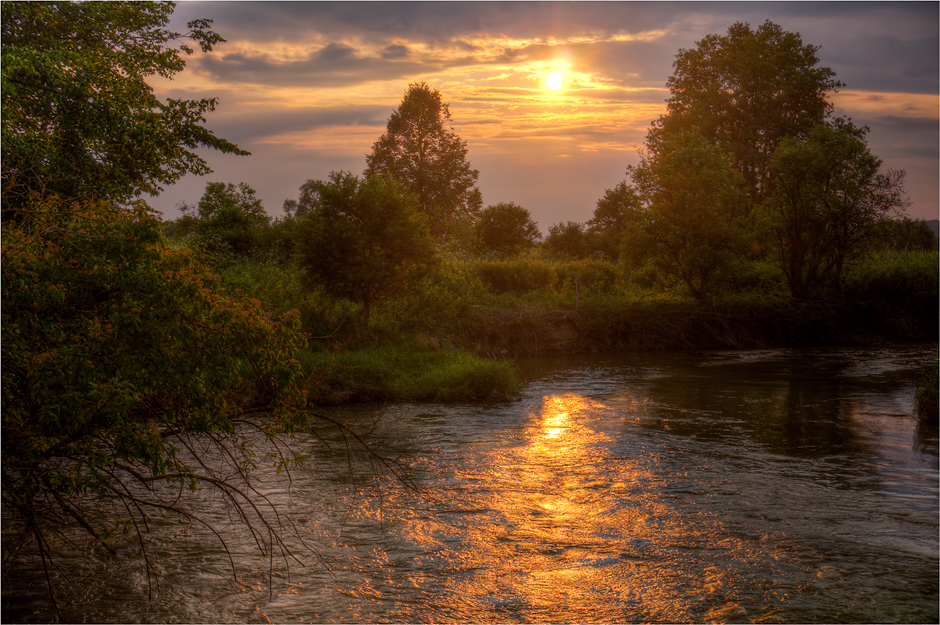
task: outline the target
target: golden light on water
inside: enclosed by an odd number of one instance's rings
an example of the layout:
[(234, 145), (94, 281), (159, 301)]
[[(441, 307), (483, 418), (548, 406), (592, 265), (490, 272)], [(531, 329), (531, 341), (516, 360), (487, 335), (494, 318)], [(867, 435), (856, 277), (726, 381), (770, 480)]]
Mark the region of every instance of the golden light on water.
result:
[[(612, 456), (610, 447), (623, 432), (598, 425), (618, 423), (620, 417), (605, 405), (578, 394), (547, 395), (531, 413), (517, 441), (492, 451), (485, 462), (459, 474), (462, 480), (489, 485), (477, 498), (462, 491), (458, 507), (472, 509), (487, 519), (464, 528), (463, 534), (434, 521), (418, 530), (439, 540), (450, 534), (450, 541), (460, 536), (464, 544), (449, 557), (460, 574), (447, 578), (447, 596), (460, 598), (460, 604), (452, 607), (455, 620), (479, 621), (502, 620), (506, 608), (525, 621), (542, 621), (560, 605), (570, 606), (571, 614), (581, 621), (615, 621), (623, 617), (624, 596), (651, 620), (672, 621), (695, 620), (678, 597), (693, 579), (698, 592), (705, 597), (714, 581), (689, 554), (721, 536), (721, 558), (740, 558), (741, 543), (722, 535), (722, 522), (708, 514), (697, 515), (695, 524), (680, 516), (661, 492), (676, 487), (651, 467), (646, 456)], [(742, 616), (733, 598), (728, 596), (712, 620), (734, 619)], [(698, 566), (691, 578), (680, 572)]]

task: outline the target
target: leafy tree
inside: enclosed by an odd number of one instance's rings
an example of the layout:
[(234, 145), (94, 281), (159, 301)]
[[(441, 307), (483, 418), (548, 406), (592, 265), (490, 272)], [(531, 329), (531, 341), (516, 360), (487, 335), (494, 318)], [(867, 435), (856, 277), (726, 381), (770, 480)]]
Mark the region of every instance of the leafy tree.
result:
[(233, 253), (242, 256), (249, 254), (256, 245), (260, 230), (268, 226), (270, 220), (255, 192), (250, 186), (243, 182), (236, 185), (229, 183), (211, 182), (206, 185), (204, 193), (196, 208), (198, 219), (196, 231), (199, 235), (201, 245), (209, 252)]
[[(59, 550), (68, 547), (69, 533), (77, 524), (111, 552), (126, 533), (137, 537), (149, 576), (152, 570), (142, 530), (151, 516), (167, 512), (200, 524), (199, 512), (188, 507), (182, 491), (213, 486), (255, 533), (282, 543), (280, 518), (247, 478), (256, 454), (266, 453), (258, 441), (302, 425), (301, 369), (294, 353), (304, 342), (295, 313), (275, 319), (259, 303), (222, 296), (218, 279), (198, 266), (189, 252), (168, 249), (153, 213), (143, 204), (122, 208), (110, 203), (69, 203), (48, 199), (31, 201), (24, 209), (24, 219), (7, 223), (2, 230), (2, 386), (4, 554), (19, 532), (33, 539), (47, 573)], [(285, 467), (297, 458), (275, 455), (271, 461)], [(261, 408), (269, 418), (257, 423), (250, 415)]]
[(432, 235), (439, 239), (445, 238), (456, 222), (464, 220), (473, 220), (482, 206), (481, 194), (475, 185), (480, 172), (472, 168), (466, 159), (467, 148), (453, 130), (446, 128), (451, 118), (448, 105), (442, 102), (441, 94), (424, 82), (410, 84), (399, 107), (388, 120), (386, 133), (374, 144), (372, 153), (367, 156), (366, 176), (387, 174), (401, 181), (418, 199), (418, 209), (428, 216)]
[(201, 124), (217, 104), (217, 99), (158, 101), (146, 80), (150, 76), (172, 77), (185, 67), (184, 55), (193, 53), (184, 40), (195, 41), (205, 52), (224, 39), (209, 29), (210, 20), (190, 21), (187, 34), (166, 30), (174, 3), (136, 2), (3, 2), (0, 6), (0, 40), (2, 44), (2, 123), (0, 129), (5, 220), (18, 210), (33, 191), (74, 199), (109, 198), (122, 201), (142, 193), (155, 194), (187, 173), (205, 174), (211, 170), (194, 149), (205, 145), (228, 153), (249, 154), (210, 132)]
[(535, 245), (540, 238), (540, 233), (537, 225), (533, 220), (528, 210), (514, 203), (501, 203), (487, 207), (481, 212), (474, 227), (477, 240), (483, 249), (489, 251), (505, 255), (513, 255)]
[(777, 259), (788, 280), (794, 298), (810, 298), (840, 291), (844, 264), (876, 231), (877, 226), (893, 211), (907, 206), (903, 190), (904, 172), (889, 170), (886, 174), (878, 173), (882, 162), (871, 153), (865, 141), (866, 130), (840, 120), (832, 124), (819, 124), (805, 141), (789, 137), (782, 140), (774, 155), (772, 169), (775, 179), (775, 193), (763, 204), (764, 217), (776, 245)]
[(549, 227), (549, 231), (544, 243), (545, 248), (556, 254), (577, 259), (582, 259), (591, 256), (593, 249), (592, 238), (583, 223), (572, 221), (557, 223)]
[(625, 181), (618, 184), (615, 188), (606, 190), (605, 195), (598, 200), (593, 218), (587, 222), (587, 232), (592, 241), (592, 245), (599, 251), (611, 259), (618, 260), (621, 246), (630, 216), (640, 208), (641, 200), (637, 193), (635, 188)]
[(417, 211), (416, 199), (394, 178), (373, 175), (363, 179), (343, 171), (331, 173), (329, 182), (320, 182), (317, 186), (319, 201), (316, 209), (301, 221), (298, 246), (302, 263), (314, 283), (323, 285), (334, 296), (349, 298), (363, 305), (363, 323), (368, 324), (372, 307), (392, 295), (409, 287), (426, 271), (434, 257), (434, 247), (427, 225), (427, 218)]
[(700, 41), (694, 49), (679, 51), (674, 64), (675, 72), (666, 82), (671, 94), (667, 102), (667, 112), (650, 128), (646, 148), (652, 152), (661, 151), (671, 136), (694, 129), (730, 155), (733, 166), (744, 175), (750, 194), (752, 208), (770, 193), (770, 162), (778, 143), (787, 137), (805, 139), (816, 125), (828, 118), (833, 108), (826, 95), (843, 86), (830, 68), (818, 66), (818, 46), (804, 45), (799, 34), (787, 32), (773, 22), (767, 21), (755, 30), (745, 23), (734, 23), (724, 36), (710, 34)]
[(704, 299), (710, 295), (714, 276), (729, 266), (740, 252), (741, 238), (738, 216), (744, 210), (747, 194), (743, 176), (733, 168), (729, 160), (716, 146), (703, 136), (690, 132), (672, 136), (658, 151), (644, 154), (639, 165), (628, 169), (643, 205), (628, 216), (622, 258), (634, 268), (650, 263), (684, 283), (695, 298)]
[(319, 194), (318, 190), (321, 183), (319, 180), (309, 179), (300, 187), (299, 196), (297, 200), (289, 199), (284, 200), (283, 211), (288, 218), (301, 218), (313, 212), (319, 204)]
[[(294, 314), (275, 318), (256, 301), (225, 297), (217, 278), (196, 264), (189, 252), (168, 249), (153, 211), (130, 198), (190, 173), (207, 173), (206, 163), (192, 151), (199, 146), (243, 153), (201, 126), (216, 100), (157, 102), (144, 78), (156, 74), (169, 77), (182, 69), (188, 48), (167, 46), (182, 36), (164, 29), (174, 5), (147, 3), (2, 3), (2, 229), (0, 349), (2, 353), (2, 491), (5, 582), (9, 555), (28, 543), (40, 557), (51, 593), (58, 549), (68, 549), (78, 527), (113, 552), (126, 533), (138, 541), (149, 579), (153, 569), (144, 531), (155, 515), (204, 523), (183, 494), (188, 489), (212, 486), (251, 532), (263, 552), (292, 555), (282, 531), (289, 523), (252, 483), (249, 474), (261, 456), (281, 469), (298, 460), (278, 437), (309, 424), (296, 350), (305, 343)], [(222, 39), (207, 29), (208, 20), (196, 20), (187, 35), (206, 50)], [(264, 419), (251, 416), (263, 409)]]
[(235, 185), (230, 183), (210, 182), (206, 187), (203, 195), (197, 204), (199, 219), (203, 224), (224, 223), (235, 221), (249, 227), (256, 227), (266, 225), (269, 219), (260, 200), (255, 195), (256, 191), (244, 182)]

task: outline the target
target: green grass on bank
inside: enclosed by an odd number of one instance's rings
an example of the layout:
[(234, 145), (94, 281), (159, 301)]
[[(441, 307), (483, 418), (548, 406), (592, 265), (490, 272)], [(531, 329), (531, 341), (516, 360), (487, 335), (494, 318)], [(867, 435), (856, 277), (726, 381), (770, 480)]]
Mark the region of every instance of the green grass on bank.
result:
[(460, 402), (499, 400), (509, 399), (519, 392), (521, 384), (516, 368), (510, 361), (484, 359), (461, 350), (394, 344), (381, 344), (361, 348), (354, 351), (325, 352), (314, 350), (303, 350), (299, 357), (308, 376), (306, 385), (310, 400), (317, 404), (331, 404), (355, 401), (415, 401)]

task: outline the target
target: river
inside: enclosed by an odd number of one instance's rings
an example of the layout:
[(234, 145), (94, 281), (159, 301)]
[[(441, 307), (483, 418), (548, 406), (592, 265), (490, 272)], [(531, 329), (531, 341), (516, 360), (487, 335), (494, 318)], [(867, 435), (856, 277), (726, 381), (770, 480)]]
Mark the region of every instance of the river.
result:
[[(911, 415), (916, 370), (934, 351), (930, 345), (863, 348), (693, 351), (557, 357), (521, 362), (528, 384), (519, 402), (475, 405), (402, 404), (331, 409), (330, 415), (351, 422), (376, 424), (373, 439), (385, 453), (408, 462), (416, 491), (369, 466), (359, 453), (347, 462), (344, 445), (334, 436), (334, 454), (319, 453), (304, 471), (294, 471), (291, 485), (268, 478), (268, 492), (294, 520), (318, 551), (302, 565), (259, 557), (253, 541), (233, 524), (224, 534), (240, 565), (237, 581), (215, 538), (171, 524), (155, 528), (151, 547), (159, 576), (150, 598), (144, 565), (134, 557), (66, 560), (61, 606), (63, 621), (144, 622), (938, 622), (938, 428), (920, 423)], [(41, 570), (34, 566), (4, 582), (4, 620), (34, 621), (51, 619)], [(227, 528), (228, 514), (221, 508), (212, 512), (216, 523)]]

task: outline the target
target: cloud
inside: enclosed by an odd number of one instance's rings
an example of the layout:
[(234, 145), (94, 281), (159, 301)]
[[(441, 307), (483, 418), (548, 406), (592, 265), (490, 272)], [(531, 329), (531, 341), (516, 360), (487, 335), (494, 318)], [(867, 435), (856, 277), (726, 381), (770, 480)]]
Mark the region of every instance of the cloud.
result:
[(331, 88), (355, 85), (375, 81), (406, 80), (408, 76), (435, 69), (427, 64), (408, 60), (408, 56), (392, 45), (392, 54), (388, 54), (389, 46), (376, 56), (367, 55), (345, 42), (331, 43), (299, 60), (281, 60), (264, 53), (245, 52), (206, 56), (192, 63), (195, 72), (220, 83), (245, 83), (254, 85), (291, 86), (301, 84), (311, 87)]
[[(187, 19), (214, 18), (213, 28), (228, 40), (209, 54), (196, 53), (177, 81), (160, 86), (159, 97), (220, 97), (222, 102), (207, 124), (214, 132), (254, 152), (250, 159), (217, 159), (219, 178), (252, 183), (274, 198), (285, 187), (291, 196), (306, 176), (324, 177), (333, 169), (361, 170), (367, 153), (410, 81), (425, 80), (441, 91), (453, 114), (453, 127), (468, 144), (472, 165), (480, 170), (484, 202), (517, 201), (554, 221), (583, 217), (565, 210), (589, 211), (604, 189), (618, 183), (651, 121), (664, 112), (665, 86), (678, 50), (691, 48), (708, 33), (724, 33), (733, 22), (745, 21), (756, 27), (768, 19), (819, 47), (820, 64), (832, 67), (848, 87), (832, 98), (838, 112), (871, 127), (870, 145), (889, 167), (904, 167), (923, 211), (937, 209), (938, 47), (939, 3), (853, 2), (570, 2), (420, 2), (185, 2), (176, 6), (171, 27), (184, 32)], [(547, 71), (565, 72), (565, 89), (552, 95), (542, 88)]]

